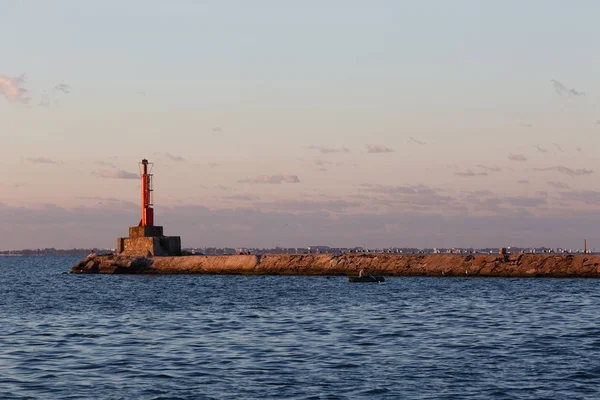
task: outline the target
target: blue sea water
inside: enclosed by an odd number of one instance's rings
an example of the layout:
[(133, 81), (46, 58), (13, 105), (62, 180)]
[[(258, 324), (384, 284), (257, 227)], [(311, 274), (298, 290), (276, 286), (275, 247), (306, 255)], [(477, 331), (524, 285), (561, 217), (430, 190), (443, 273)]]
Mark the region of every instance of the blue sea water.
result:
[(0, 257), (0, 399), (433, 399), (600, 399), (600, 280), (571, 279), (445, 278), (388, 278), (384, 284), (351, 284), (343, 277), (209, 276), (205, 275), (149, 276), (76, 275), (67, 273), (78, 258), (60, 257)]

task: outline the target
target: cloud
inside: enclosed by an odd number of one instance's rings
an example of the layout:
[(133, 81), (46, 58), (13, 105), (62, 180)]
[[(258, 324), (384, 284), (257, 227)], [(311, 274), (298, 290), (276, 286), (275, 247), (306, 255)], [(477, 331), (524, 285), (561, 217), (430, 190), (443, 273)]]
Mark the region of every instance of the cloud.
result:
[(507, 203), (513, 206), (520, 207), (536, 207), (547, 203), (547, 200), (543, 197), (527, 197), (521, 196), (523, 197), (507, 197), (503, 200)]
[(319, 151), (319, 152), (324, 154), (335, 153), (349, 153), (350, 151), (348, 148), (344, 147), (339, 148), (335, 148), (327, 147), (319, 145), (312, 145), (308, 146), (308, 149), (313, 150)]
[(593, 173), (593, 170), (585, 169), (576, 169), (574, 170), (570, 168), (563, 166), (554, 166), (556, 167), (538, 168), (534, 168), (535, 170), (540, 171), (555, 171), (572, 177), (577, 176), (589, 175)]
[(124, 209), (135, 209), (135, 210), (139, 209), (139, 204), (126, 200), (119, 199), (112, 197), (90, 196), (77, 196), (76, 198), (80, 200), (85, 200), (86, 205), (91, 201), (95, 202), (99, 205), (105, 205), (103, 204), (114, 206), (118, 206)]
[(527, 160), (525, 156), (518, 154), (509, 154), (509, 155), (508, 159), (512, 161), (521, 162), (526, 162)]
[(557, 143), (553, 143), (553, 145), (559, 152), (563, 152), (563, 151), (562, 147), (558, 144)]
[(382, 145), (376, 145), (368, 144), (367, 146), (366, 144), (367, 152), (368, 153), (389, 153), (394, 152), (394, 150)]
[(259, 197), (247, 195), (232, 195), (228, 196), (223, 196), (220, 198), (224, 199), (229, 200), (250, 201), (254, 201), (259, 200)]
[(568, 88), (562, 83), (556, 80), (551, 80), (551, 81), (556, 92), (559, 96), (569, 98), (581, 96), (585, 95), (585, 93), (572, 88)]
[[(496, 215), (476, 215), (470, 213), (451, 215), (442, 212), (424, 213), (406, 212), (392, 209), (387, 212), (365, 212), (351, 205), (351, 213), (340, 215), (318, 210), (323, 208), (318, 202), (302, 211), (286, 211), (282, 201), (280, 211), (245, 207), (213, 208), (195, 205), (160, 208), (160, 220), (170, 231), (182, 236), (183, 246), (254, 247), (300, 247), (319, 243), (324, 245), (349, 247), (365, 242), (378, 247), (398, 246), (409, 247), (497, 247), (508, 245), (562, 247), (576, 247), (582, 237), (595, 237), (600, 212), (595, 210), (579, 211), (563, 209), (549, 215), (535, 215), (520, 208), (511, 207)], [(138, 207), (118, 207), (111, 204), (66, 208), (50, 204), (34, 207), (9, 206), (0, 204), (0, 220), (4, 221), (0, 228), (3, 238), (0, 249), (37, 248), (53, 247), (64, 248), (114, 247), (119, 230), (139, 222)], [(600, 192), (590, 196), (600, 203)], [(576, 231), (577, 235), (565, 234)], [(337, 209), (333, 203), (330, 209)]]
[[(577, 192), (567, 191), (556, 195), (581, 207), (550, 208), (545, 202), (545, 196), (498, 198), (493, 193), (486, 191), (473, 192), (473, 202), (484, 199), (479, 203), (484, 209), (477, 212), (468, 211), (446, 212), (459, 200), (452, 198), (440, 200), (430, 195), (442, 192), (438, 189), (422, 186), (395, 186), (365, 185), (362, 199), (313, 199), (308, 203), (292, 200), (276, 200), (262, 204), (260, 209), (251, 201), (242, 207), (221, 205), (217, 207), (186, 205), (174, 207), (161, 206), (159, 212), (161, 224), (182, 237), (184, 247), (197, 246), (242, 247), (300, 247), (318, 243), (331, 246), (351, 246), (364, 243), (379, 247), (395, 246), (412, 247), (497, 247), (509, 245), (524, 246), (577, 247), (581, 237), (595, 237), (600, 213), (596, 206), (600, 201), (600, 192), (590, 191)], [(0, 249), (37, 248), (53, 247), (64, 248), (114, 247), (119, 231), (139, 222), (139, 210), (136, 204), (122, 205), (108, 200), (104, 205), (91, 204), (70, 208), (49, 204), (34, 207), (0, 205), (0, 235), (3, 239)], [(397, 198), (390, 208), (368, 211), (358, 204), (369, 202), (375, 192), (382, 192), (379, 198)], [(403, 200), (413, 203), (412, 207), (404, 207)], [(418, 208), (424, 201), (430, 206), (425, 209)]]
[(523, 127), (530, 128), (534, 127), (533, 126), (533, 124), (529, 123), (520, 123), (519, 125)]
[(46, 94), (44, 95), (38, 104), (39, 108), (40, 107), (48, 108), (50, 105), (50, 101)]
[(521, 179), (523, 180), (519, 180), (518, 183), (521, 184), (530, 184), (530, 181), (529, 180)]
[(185, 161), (185, 158), (180, 156), (174, 155), (168, 152), (164, 153), (165, 158), (166, 157), (170, 160), (176, 162), (181, 162)]
[(588, 190), (582, 191), (574, 191), (562, 192), (560, 195), (563, 200), (579, 202), (589, 205), (597, 206), (598, 203), (600, 203), (600, 192)]
[(333, 212), (338, 213), (350, 208), (360, 207), (363, 203), (358, 201), (336, 200), (319, 201), (305, 200), (298, 200), (287, 199), (283, 200), (278, 200), (267, 202), (262, 202), (255, 205), (258, 207), (271, 210), (297, 212), (301, 213), (308, 212), (312, 213), (319, 212)]
[(413, 137), (409, 137), (409, 142), (411, 142), (415, 143), (419, 145), (426, 145), (427, 143), (416, 139)]
[(46, 157), (36, 157), (32, 158), (29, 158), (28, 161), (35, 164), (43, 164), (58, 165), (62, 165), (62, 163), (51, 159)]
[(315, 164), (319, 166), (332, 165), (335, 163), (329, 161), (318, 159), (316, 161), (315, 159)]
[(462, 172), (456, 172), (455, 175), (460, 176), (466, 177), (479, 176), (486, 176), (489, 174), (486, 172), (482, 172), (476, 173), (469, 169), (469, 170)]
[(483, 165), (479, 164), (481, 165), (477, 165), (477, 167), (485, 170), (491, 172), (501, 172), (501, 168), (496, 166), (487, 166)]
[(116, 166), (116, 165), (110, 162), (105, 161), (101, 160), (99, 161), (95, 161), (94, 164), (97, 165), (104, 166), (112, 168), (115, 168)]
[(270, 184), (293, 183), (299, 183), (300, 181), (297, 175), (262, 175), (255, 178), (250, 179), (248, 178), (237, 181), (240, 183), (257, 184)]
[(400, 186), (386, 185), (365, 183), (360, 185), (364, 193), (385, 195), (384, 201), (388, 204), (397, 203), (401, 205), (413, 205), (421, 207), (438, 207), (444, 205), (450, 205), (454, 202), (453, 198), (444, 194), (442, 190), (424, 185), (412, 185)]
[(209, 168), (214, 168), (219, 166), (220, 164), (212, 162), (211, 162), (209, 163), (208, 164)]
[(26, 79), (25, 73), (20, 76), (15, 78), (11, 78), (1, 75), (0, 76), (0, 92), (9, 102), (26, 104), (31, 100), (27, 95), (27, 91), (24, 86)]
[(109, 170), (101, 170), (93, 174), (99, 178), (112, 179), (140, 179), (139, 174), (117, 169), (113, 169)]
[(533, 147), (539, 151), (541, 153), (547, 153), (547, 150), (543, 148), (538, 145), (533, 145)]
[(216, 133), (220, 133), (222, 132), (222, 128), (217, 126), (218, 127), (214, 127), (213, 126), (212, 131)]
[(70, 92), (70, 86), (66, 84), (62, 83), (60, 84), (59, 84), (54, 87), (54, 91), (56, 91), (61, 92), (65, 94), (69, 94)]
[(546, 183), (553, 188), (562, 189), (570, 189), (570, 186), (567, 184), (560, 182), (556, 182), (550, 181)]
[(547, 204), (548, 193), (538, 193), (537, 196), (508, 196), (504, 197), (487, 190), (471, 191), (462, 201), (470, 210), (479, 213), (502, 215), (508, 215), (514, 213), (529, 212), (523, 210), (527, 208), (533, 208)]

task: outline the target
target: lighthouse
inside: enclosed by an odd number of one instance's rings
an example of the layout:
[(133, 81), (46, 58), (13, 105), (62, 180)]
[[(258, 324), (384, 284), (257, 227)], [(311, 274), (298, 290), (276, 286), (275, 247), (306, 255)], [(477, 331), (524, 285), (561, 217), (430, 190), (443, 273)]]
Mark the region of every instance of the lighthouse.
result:
[(152, 179), (153, 175), (149, 173), (149, 164), (151, 169), (152, 167), (153, 163), (149, 163), (147, 159), (143, 159), (140, 165), (141, 176), (142, 182), (141, 181), (142, 195), (142, 217), (140, 221), (139, 226), (154, 226), (154, 211), (152, 201)]
[(129, 236), (124, 238), (119, 238), (117, 243), (118, 253), (123, 253), (128, 255), (151, 256), (177, 256), (181, 255), (181, 240), (179, 236), (164, 236), (163, 231), (163, 227), (154, 225), (154, 213), (153, 194), (154, 190), (152, 169), (154, 164), (144, 158), (139, 164), (140, 168), (141, 182), (141, 218), (138, 226), (131, 226), (129, 229)]

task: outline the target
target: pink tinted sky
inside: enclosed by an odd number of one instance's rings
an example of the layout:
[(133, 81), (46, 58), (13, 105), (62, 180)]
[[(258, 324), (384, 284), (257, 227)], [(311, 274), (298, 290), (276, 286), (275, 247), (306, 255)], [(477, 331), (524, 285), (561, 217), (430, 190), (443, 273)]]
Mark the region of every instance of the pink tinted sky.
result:
[(157, 222), (165, 226), (167, 234), (182, 234), (184, 246), (303, 246), (321, 244), (340, 246), (465, 246), (536, 245), (580, 247), (585, 236), (593, 248), (598, 231), (600, 187), (595, 180), (600, 164), (594, 150), (600, 143), (600, 116), (597, 105), (600, 82), (595, 71), (600, 58), (593, 50), (600, 29), (592, 18), (600, 9), (596, 2), (579, 2), (577, 8), (560, 2), (506, 2), (488, 5), (473, 1), (455, 1), (451, 6), (433, 2), (305, 2), (293, 5), (270, 1), (253, 2), (252, 6), (231, 2), (100, 2), (84, 7), (73, 1), (42, 3), (7, 1), (0, 16), (0, 36), (16, 38), (3, 48), (0, 69), (0, 165), (4, 172), (0, 181), (0, 249), (43, 247), (109, 247), (139, 220), (137, 162), (144, 156), (155, 162)]

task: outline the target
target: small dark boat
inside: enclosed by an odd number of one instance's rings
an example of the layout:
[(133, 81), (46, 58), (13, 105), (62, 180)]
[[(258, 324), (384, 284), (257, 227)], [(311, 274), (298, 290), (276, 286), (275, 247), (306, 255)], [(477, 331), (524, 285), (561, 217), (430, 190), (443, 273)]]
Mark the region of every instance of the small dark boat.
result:
[(384, 277), (378, 276), (366, 276), (362, 277), (356, 276), (349, 276), (348, 279), (349, 282), (385, 282), (385, 281)]

